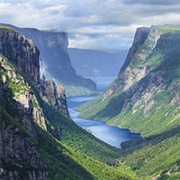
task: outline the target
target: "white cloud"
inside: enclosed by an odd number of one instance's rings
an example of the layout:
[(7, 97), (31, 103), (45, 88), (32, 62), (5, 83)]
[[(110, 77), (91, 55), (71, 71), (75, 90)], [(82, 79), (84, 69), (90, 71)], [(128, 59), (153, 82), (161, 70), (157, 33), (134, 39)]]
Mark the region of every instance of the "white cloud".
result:
[(143, 0), (93, 0), (89, 1), (85, 0), (78, 0), (74, 1), (70, 0), (30, 0), (29, 1), (23, 0), (1, 0), (0, 5), (1, 17), (0, 22), (12, 24), (21, 27), (34, 27), (40, 29), (56, 29), (66, 31), (69, 33), (70, 40), (69, 44), (74, 47), (95, 48), (106, 50), (114, 49), (129, 48), (131, 41), (129, 38), (133, 38), (136, 28), (142, 26), (146, 26), (166, 24), (180, 24), (180, 4), (179, 0), (151, 0), (147, 1)]

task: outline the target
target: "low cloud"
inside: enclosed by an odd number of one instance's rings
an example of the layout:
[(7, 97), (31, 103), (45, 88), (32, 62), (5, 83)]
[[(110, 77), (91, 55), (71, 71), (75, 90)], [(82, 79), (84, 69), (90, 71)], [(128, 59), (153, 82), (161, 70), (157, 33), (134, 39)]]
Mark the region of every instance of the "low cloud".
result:
[(147, 4), (149, 5), (153, 5), (157, 6), (158, 5), (162, 6), (167, 5), (179, 5), (180, 1), (179, 3), (179, 0), (123, 0), (123, 3), (126, 4), (132, 5), (133, 4), (140, 4), (147, 5)]
[(146, 26), (168, 24), (180, 24), (180, 4), (179, 0), (151, 0), (147, 1), (143, 0), (93, 0), (89, 1), (85, 0), (78, 0), (74, 1), (68, 0), (32, 0), (28, 1), (22, 0), (1, 0), (0, 5), (0, 10), (1, 16), (0, 21), (3, 23), (7, 23), (22, 27), (34, 27), (40, 29), (55, 29), (69, 32), (69, 45), (72, 47), (100, 49), (109, 51), (113, 49), (115, 50), (124, 48), (128, 49), (132, 42), (129, 38), (133, 38), (136, 28), (142, 26)]

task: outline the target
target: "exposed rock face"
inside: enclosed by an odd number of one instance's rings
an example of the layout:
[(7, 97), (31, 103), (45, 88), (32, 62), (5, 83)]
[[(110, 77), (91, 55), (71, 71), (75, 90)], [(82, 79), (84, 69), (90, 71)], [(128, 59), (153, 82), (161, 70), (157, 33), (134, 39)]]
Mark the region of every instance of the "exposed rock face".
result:
[(142, 27), (144, 28), (138, 28), (136, 31), (133, 44), (131, 48), (130, 48), (127, 56), (123, 66), (122, 67), (120, 73), (126, 69), (132, 60), (134, 56), (134, 55), (138, 49), (138, 47), (142, 45), (146, 39), (149, 33), (150, 29), (146, 27)]
[[(35, 145), (32, 139), (36, 137), (34, 126), (34, 123), (38, 124), (42, 128), (46, 130), (45, 118), (36, 98), (32, 92), (30, 86), (25, 81), (23, 77), (17, 73), (17, 71), (4, 57), (0, 57), (0, 66), (1, 70), (0, 77), (0, 120), (1, 124), (0, 129), (0, 154), (1, 166), (0, 179), (6, 180), (11, 179), (36, 179), (40, 180), (43, 179), (47, 179), (48, 174), (45, 166), (42, 161), (41, 161)], [(10, 118), (13, 117), (13, 119)]]
[[(9, 124), (9, 125), (4, 122), (3, 121), (2, 123), (3, 119), (1, 119), (0, 134), (0, 152), (1, 164), (2, 162), (0, 169), (0, 179), (6, 180), (13, 179), (24, 179), (35, 180), (33, 179), (40, 180), (46, 180), (48, 176), (46, 169), (44, 165), (41, 161), (38, 153), (34, 144), (34, 143), (25, 136), (18, 128), (14, 126)], [(22, 174), (21, 172), (22, 167), (24, 172)]]
[[(39, 94), (43, 100), (51, 106), (53, 106), (62, 114), (69, 118), (67, 107), (65, 92), (63, 85), (57, 85), (51, 80), (46, 81), (45, 76), (41, 79), (40, 78), (39, 51), (32, 41), (11, 29), (6, 28), (0, 31), (0, 36), (1, 40), (0, 45), (0, 68), (0, 120), (1, 124), (0, 131), (0, 179), (6, 180), (11, 179), (47, 180), (48, 176), (47, 170), (45, 165), (42, 161), (36, 146), (37, 133), (35, 124), (46, 131), (48, 130), (47, 123), (49, 120), (45, 115), (39, 103)], [(56, 135), (60, 138), (61, 132), (58, 126), (54, 131)]]
[(13, 63), (17, 66), (20, 71), (29, 76), (32, 81), (32, 82), (39, 83), (40, 76), (39, 73), (39, 51), (32, 41), (32, 40), (27, 39), (26, 37), (16, 32), (5, 32), (1, 31), (0, 34), (0, 52), (6, 57)]
[[(39, 92), (44, 90), (45, 89), (50, 91), (51, 95), (51, 96), (47, 93), (40, 93), (44, 95), (46, 99), (48, 101), (49, 101), (59, 109), (60, 110), (64, 109), (63, 110), (64, 113), (68, 114), (66, 102), (66, 99), (64, 99), (64, 95), (57, 94), (56, 86), (54, 82), (51, 81), (45, 82), (45, 80), (46, 79), (42, 80), (41, 87), (39, 87), (40, 83), (40, 70), (39, 51), (38, 49), (32, 41), (21, 34), (17, 32), (9, 32), (1, 31), (0, 34), (0, 52), (12, 62), (18, 69), (29, 77), (32, 83), (38, 88)], [(22, 103), (26, 103), (27, 107), (29, 102), (25, 100), (28, 95), (23, 94), (18, 97), (19, 99)], [(15, 73), (11, 78), (16, 80), (17, 81)], [(66, 38), (64, 37), (63, 37), (60, 42), (64, 42)], [(40, 111), (36, 110), (34, 110), (35, 114), (36, 114)], [(61, 48), (65, 51), (66, 51), (63, 47)], [(63, 104), (62, 108), (61, 104)], [(63, 102), (60, 101), (62, 100)]]
[[(107, 92), (109, 94), (111, 94), (124, 86), (124, 90), (128, 90), (131, 86), (149, 73), (146, 64), (145, 66), (145, 62), (148, 57), (152, 52), (157, 43), (157, 42), (160, 37), (160, 29), (157, 28), (153, 26), (150, 28), (145, 27), (139, 28), (138, 28), (135, 34), (134, 41), (129, 51), (123, 66), (122, 67), (119, 73), (118, 78), (118, 82), (114, 84), (114, 87), (110, 89), (111, 93)], [(130, 66), (131, 62), (132, 63), (138, 63), (139, 66), (136, 66), (136, 68)], [(140, 51), (139, 48), (143, 46), (143, 44), (146, 44), (146, 49), (142, 48)]]
[[(5, 105), (7, 109), (11, 109), (10, 114), (12, 113), (13, 117), (17, 120), (23, 123), (25, 127), (31, 131), (34, 128), (30, 128), (33, 126), (31, 122), (36, 122), (38, 125), (44, 129), (46, 129), (45, 120), (42, 110), (38, 104), (38, 102), (34, 94), (31, 90), (30, 86), (25, 81), (23, 77), (18, 74), (14, 67), (9, 64), (5, 58), (1, 57), (0, 58), (0, 66), (3, 70), (1, 73), (2, 79), (2, 83), (0, 88), (1, 90), (1, 97), (3, 97), (7, 100), (3, 103)], [(33, 136), (33, 132), (30, 132), (32, 136)], [(14, 112), (12, 111), (14, 108)]]
[[(68, 37), (67, 33), (63, 32), (47, 31), (40, 31), (36, 29), (28, 28), (18, 28), (13, 26), (14, 29), (23, 34), (29, 38), (32, 39), (35, 44), (36, 44), (40, 51), (41, 67), (41, 77), (44, 73), (47, 79), (52, 79), (58, 84), (64, 84), (67, 93), (71, 92), (70, 95), (74, 95), (75, 92), (72, 92), (72, 86), (78, 89), (78, 87), (85, 88), (83, 89), (88, 89), (91, 93), (95, 91), (96, 91), (96, 85), (91, 79), (87, 79), (77, 75), (74, 69), (71, 64), (68, 52)], [(84, 93), (86, 92), (82, 92), (80, 93)]]
[(67, 109), (67, 105), (65, 92), (64, 87), (63, 85), (56, 85), (52, 80), (48, 80), (42, 79), (41, 82), (41, 92), (42, 96), (45, 101), (50, 101), (51, 104), (56, 107), (59, 111), (60, 112), (68, 116), (69, 116), (69, 113)]

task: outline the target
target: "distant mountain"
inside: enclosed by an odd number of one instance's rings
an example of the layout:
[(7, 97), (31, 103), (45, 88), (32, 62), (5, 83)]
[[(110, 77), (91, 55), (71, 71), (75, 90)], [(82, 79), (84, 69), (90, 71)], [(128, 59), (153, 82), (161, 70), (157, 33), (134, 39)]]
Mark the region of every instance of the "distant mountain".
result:
[(124, 61), (127, 54), (127, 52), (126, 50), (122, 51), (120, 51), (117, 53), (108, 53), (106, 52), (93, 50), (83, 49), (70, 48), (68, 49), (72, 65), (75, 69), (77, 73), (78, 74), (85, 77), (112, 76), (117, 76), (118, 73)]
[(41, 31), (37, 29), (31, 28), (19, 28), (15, 26), (9, 25), (7, 25), (19, 32), (23, 34), (27, 37), (33, 40), (40, 52), (40, 56), (41, 62), (40, 64), (41, 76), (44, 74), (46, 77), (46, 79), (52, 79), (58, 84), (62, 84), (64, 85), (66, 90), (66, 94), (69, 96), (82, 95), (91, 94), (95, 92), (96, 90), (96, 85), (91, 79), (85, 78), (79, 75), (77, 75), (75, 69), (72, 67), (68, 53), (68, 35), (66, 32), (52, 31)]
[(108, 90), (91, 101), (77, 109), (82, 112), (79, 117), (91, 119), (96, 119), (104, 121), (112, 125), (130, 129), (135, 132), (141, 133), (142, 137), (147, 137), (140, 140), (124, 143), (124, 153), (121, 158), (121, 163), (129, 166), (136, 171), (137, 175), (143, 179), (152, 179), (152, 177), (156, 175), (155, 179), (179, 179), (180, 177), (180, 120), (180, 26), (170, 25), (166, 25), (162, 26), (152, 26), (149, 28), (143, 27), (137, 29), (134, 39), (134, 41), (129, 51), (125, 61), (119, 73), (117, 78), (108, 89)]

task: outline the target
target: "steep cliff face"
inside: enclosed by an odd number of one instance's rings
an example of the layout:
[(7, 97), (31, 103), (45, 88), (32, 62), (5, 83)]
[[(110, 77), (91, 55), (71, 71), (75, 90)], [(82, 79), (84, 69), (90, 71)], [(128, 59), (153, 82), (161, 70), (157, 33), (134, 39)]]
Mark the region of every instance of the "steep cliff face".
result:
[[(54, 82), (49, 83), (44, 80), (44, 84), (40, 86), (39, 55), (39, 51), (32, 41), (20, 34), (8, 28), (4, 30), (1, 27), (0, 34), (0, 53), (1, 51), (0, 60), (0, 119), (1, 123), (0, 132), (0, 153), (1, 167), (0, 178), (5, 180), (8, 179), (47, 179), (48, 175), (46, 167), (42, 161), (35, 145), (37, 136), (34, 125), (35, 122), (41, 129), (47, 130), (46, 123), (46, 118), (34, 93), (31, 86), (28, 82), (29, 80), (34, 85), (45, 100), (56, 107), (61, 112), (68, 115), (65, 96), (62, 92), (57, 93), (57, 88)], [(43, 94), (44, 89), (49, 89), (50, 93)], [(26, 78), (23, 77), (25, 74)]]
[(1, 31), (0, 34), (0, 52), (17, 66), (19, 70), (28, 75), (32, 81), (38, 84), (39, 82), (40, 77), (39, 72), (39, 51), (32, 41), (28, 39), (20, 34), (16, 32), (11, 32)]
[(46, 80), (44, 75), (44, 77), (41, 81), (41, 95), (46, 102), (50, 102), (53, 106), (57, 108), (58, 111), (69, 117), (69, 113), (68, 111), (66, 98), (64, 86), (62, 84), (58, 85), (57, 85), (51, 80)]
[[(62, 113), (62, 111), (67, 114), (68, 114), (67, 108), (66, 99), (64, 94), (57, 94), (57, 88), (56, 84), (52, 81), (40, 80), (40, 69), (39, 52), (38, 48), (35, 45), (33, 41), (27, 38), (21, 34), (12, 30), (11, 32), (3, 31), (0, 32), (0, 52), (12, 62), (18, 69), (20, 71), (26, 75), (31, 81), (35, 86), (46, 101), (51, 103), (57, 107)], [(44, 93), (44, 91), (50, 89), (51, 95), (47, 94), (49, 93)], [(14, 74), (15, 77), (12, 76), (12, 78), (17, 78)]]
[(65, 87), (67, 96), (68, 95), (74, 95), (87, 94), (94, 93), (95, 90), (96, 92), (96, 84), (90, 79), (84, 78), (80, 76), (77, 75), (74, 69), (71, 64), (68, 52), (68, 37), (67, 33), (63, 32), (49, 31), (40, 31), (36, 29), (28, 28), (18, 28), (13, 26), (14, 29), (23, 34), (29, 38), (32, 39), (35, 44), (36, 44), (40, 51), (41, 67), (41, 75), (45, 75), (47, 79), (52, 79), (58, 84), (63, 84)]
[(36, 138), (36, 135), (34, 127), (34, 123), (46, 131), (46, 126), (45, 119), (44, 115), (33, 92), (32, 92), (31, 88), (21, 75), (17, 71), (7, 60), (6, 58), (1, 55), (0, 58), (0, 120), (1, 124), (0, 131), (0, 153), (1, 167), (0, 178), (5, 180), (8, 179), (47, 179), (48, 174), (46, 168), (44, 164), (40, 159), (39, 154), (33, 138)]
[(179, 100), (179, 90), (180, 86), (179, 81), (180, 76), (179, 73), (179, 64), (180, 66), (179, 57), (180, 54), (179, 49), (179, 42), (180, 32), (178, 26), (153, 26), (150, 28), (142, 28), (138, 29), (135, 35), (134, 43), (130, 49), (124, 64), (119, 73), (118, 77), (107, 91), (93, 102), (95, 104), (99, 107), (93, 106), (81, 115), (87, 117), (101, 119), (105, 120), (114, 125), (129, 128), (134, 131), (140, 132), (146, 136), (162, 132), (179, 124), (179, 111), (180, 107)]

